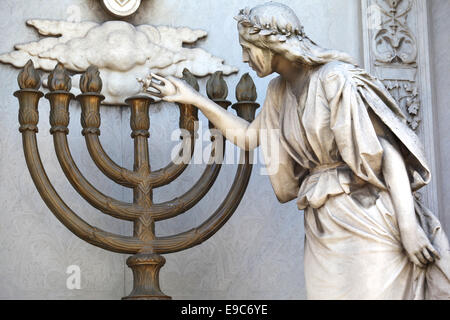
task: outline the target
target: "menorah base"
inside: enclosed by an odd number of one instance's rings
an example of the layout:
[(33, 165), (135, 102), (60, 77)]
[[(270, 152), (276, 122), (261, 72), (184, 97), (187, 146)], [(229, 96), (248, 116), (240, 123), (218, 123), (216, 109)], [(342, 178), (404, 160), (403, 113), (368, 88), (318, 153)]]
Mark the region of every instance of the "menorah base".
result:
[(133, 270), (133, 289), (129, 296), (122, 298), (124, 300), (169, 300), (172, 298), (164, 294), (161, 290), (159, 284), (159, 272), (161, 268), (165, 263), (165, 258), (157, 254), (137, 254), (129, 257), (127, 260), (127, 265)]

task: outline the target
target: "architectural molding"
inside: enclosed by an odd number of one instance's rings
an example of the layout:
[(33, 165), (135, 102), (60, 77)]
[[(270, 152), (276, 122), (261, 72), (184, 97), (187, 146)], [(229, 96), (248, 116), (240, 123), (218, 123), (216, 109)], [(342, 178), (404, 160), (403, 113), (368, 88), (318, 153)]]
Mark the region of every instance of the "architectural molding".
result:
[(422, 197), (424, 201), (433, 212), (438, 215), (437, 168), (435, 154), (433, 108), (430, 69), (428, 20), (426, 0), (362, 0), (362, 19), (365, 69), (382, 81), (407, 116), (408, 125), (418, 134), (424, 146), (431, 170), (434, 175), (431, 183), (418, 196)]

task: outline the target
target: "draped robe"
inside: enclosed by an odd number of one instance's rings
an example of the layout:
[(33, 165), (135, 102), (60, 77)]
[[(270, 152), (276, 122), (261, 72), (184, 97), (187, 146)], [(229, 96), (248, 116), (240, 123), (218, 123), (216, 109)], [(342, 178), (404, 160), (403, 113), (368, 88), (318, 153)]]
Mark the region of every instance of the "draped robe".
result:
[(298, 209), (304, 210), (305, 232), (305, 246), (304, 263), (306, 287), (308, 299), (450, 299), (450, 254), (448, 241), (437, 218), (416, 200), (417, 228), (422, 228), (441, 255), (441, 259), (424, 269), (415, 266), (408, 257), (402, 245), (400, 232), (391, 197), (385, 185), (382, 170), (383, 150), (376, 133), (369, 113), (375, 114), (397, 140), (408, 171), (412, 191), (416, 191), (427, 184), (431, 177), (418, 136), (407, 125), (403, 113), (380, 81), (367, 74), (364, 70), (347, 63), (335, 61), (319, 67), (313, 73), (298, 101), (288, 83), (279, 76), (270, 82), (263, 108), (258, 118), (261, 126), (261, 145), (267, 166), (271, 168), (269, 176), (277, 198), (283, 203), (297, 198)]

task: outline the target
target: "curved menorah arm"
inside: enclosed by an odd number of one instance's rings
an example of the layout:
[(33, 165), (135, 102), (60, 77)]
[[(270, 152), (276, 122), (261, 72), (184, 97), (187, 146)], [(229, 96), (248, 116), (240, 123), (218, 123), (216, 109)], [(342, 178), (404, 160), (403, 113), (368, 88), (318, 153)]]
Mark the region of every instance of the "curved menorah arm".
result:
[(92, 133), (86, 133), (85, 138), (86, 144), (90, 155), (94, 162), (101, 171), (109, 178), (115, 182), (121, 185), (129, 188), (133, 188), (138, 185), (141, 181), (141, 177), (134, 172), (118, 165), (110, 158), (102, 146), (98, 134)]
[(251, 152), (246, 151), (242, 151), (245, 158), (245, 163), (238, 166), (234, 181), (227, 196), (213, 215), (198, 227), (177, 235), (163, 237), (159, 237), (154, 240), (153, 248), (156, 253), (164, 254), (178, 252), (195, 246), (200, 244), (208, 239), (216, 233), (231, 217), (234, 212), (237, 208), (243, 196), (249, 182), (252, 170), (252, 165), (250, 162)]
[[(185, 170), (189, 164), (191, 158), (194, 153), (195, 145), (195, 135), (192, 134), (188, 137), (184, 136), (182, 145), (178, 157), (175, 161), (171, 161), (167, 166), (163, 168), (150, 173), (149, 178), (149, 182), (153, 188), (157, 188), (166, 185), (170, 183), (180, 176)], [(184, 154), (185, 150), (189, 150), (189, 155)]]
[(181, 137), (183, 140), (182, 147), (175, 160), (165, 167), (151, 173), (149, 177), (149, 181), (153, 188), (157, 188), (169, 184), (177, 178), (184, 172), (193, 156), (195, 149), (195, 141), (197, 133), (198, 115), (198, 110), (195, 106), (186, 104), (178, 104), (180, 113), (179, 122), (179, 126), (182, 131)]
[(136, 187), (141, 181), (141, 177), (134, 172), (118, 165), (110, 158), (103, 148), (99, 138), (101, 121), (100, 114), (100, 104), (104, 97), (98, 93), (92, 92), (82, 94), (76, 97), (80, 101), (82, 109), (81, 121), (86, 142), (89, 153), (94, 162), (103, 173), (112, 180), (121, 185), (130, 188)]
[(94, 207), (105, 213), (120, 219), (133, 221), (138, 218), (145, 211), (136, 205), (122, 202), (106, 196), (90, 184), (82, 174), (78, 168), (71, 154), (67, 139), (69, 120), (69, 105), (73, 95), (65, 91), (54, 91), (45, 96), (50, 102), (51, 109), (50, 113), (51, 133), (53, 135), (55, 150), (60, 164), (67, 178), (77, 192)]
[(216, 148), (222, 146), (222, 155), (225, 155), (225, 140), (223, 136), (219, 137), (216, 137), (216, 141), (214, 142), (209, 161), (204, 171), (202, 175), (192, 188), (191, 188), (181, 196), (173, 200), (158, 204), (151, 205), (150, 211), (152, 218), (156, 221), (166, 220), (174, 217), (187, 211), (197, 204), (208, 192), (215, 182), (220, 172), (222, 165), (217, 161)]
[(57, 193), (49, 180), (41, 161), (37, 145), (36, 136), (35, 132), (27, 130), (22, 132), (23, 138), (23, 144), (26, 161), (31, 175), (37, 189), (45, 203), (57, 218), (73, 233), (80, 238), (94, 245), (110, 251), (121, 253), (134, 254), (141, 250), (145, 244), (140, 240), (135, 238), (118, 235), (101, 230), (88, 224), (69, 208)]
[(77, 192), (88, 202), (94, 207), (106, 214), (124, 220), (132, 221), (136, 219), (141, 215), (149, 211), (134, 204), (122, 202), (107, 196), (102, 193), (90, 184), (80, 171), (75, 163), (71, 154), (66, 135), (62, 132), (54, 132), (54, 138), (55, 150), (59, 161), (64, 172), (67, 178)]

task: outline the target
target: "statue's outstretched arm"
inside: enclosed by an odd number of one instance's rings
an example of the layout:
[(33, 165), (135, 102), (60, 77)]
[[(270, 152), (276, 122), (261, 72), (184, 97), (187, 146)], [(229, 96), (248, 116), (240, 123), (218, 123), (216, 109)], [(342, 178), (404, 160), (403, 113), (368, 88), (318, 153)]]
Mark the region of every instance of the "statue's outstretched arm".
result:
[(183, 81), (173, 77), (169, 77), (165, 78), (152, 74), (152, 78), (161, 82), (157, 83), (152, 80), (150, 86), (159, 92), (147, 91), (151, 94), (160, 98), (168, 102), (174, 102), (194, 105), (199, 108), (202, 112), (224, 136), (228, 140), (244, 150), (249, 151), (259, 146), (260, 117), (259, 114), (251, 124), (243, 119), (227, 111), (208, 98), (203, 96)]

